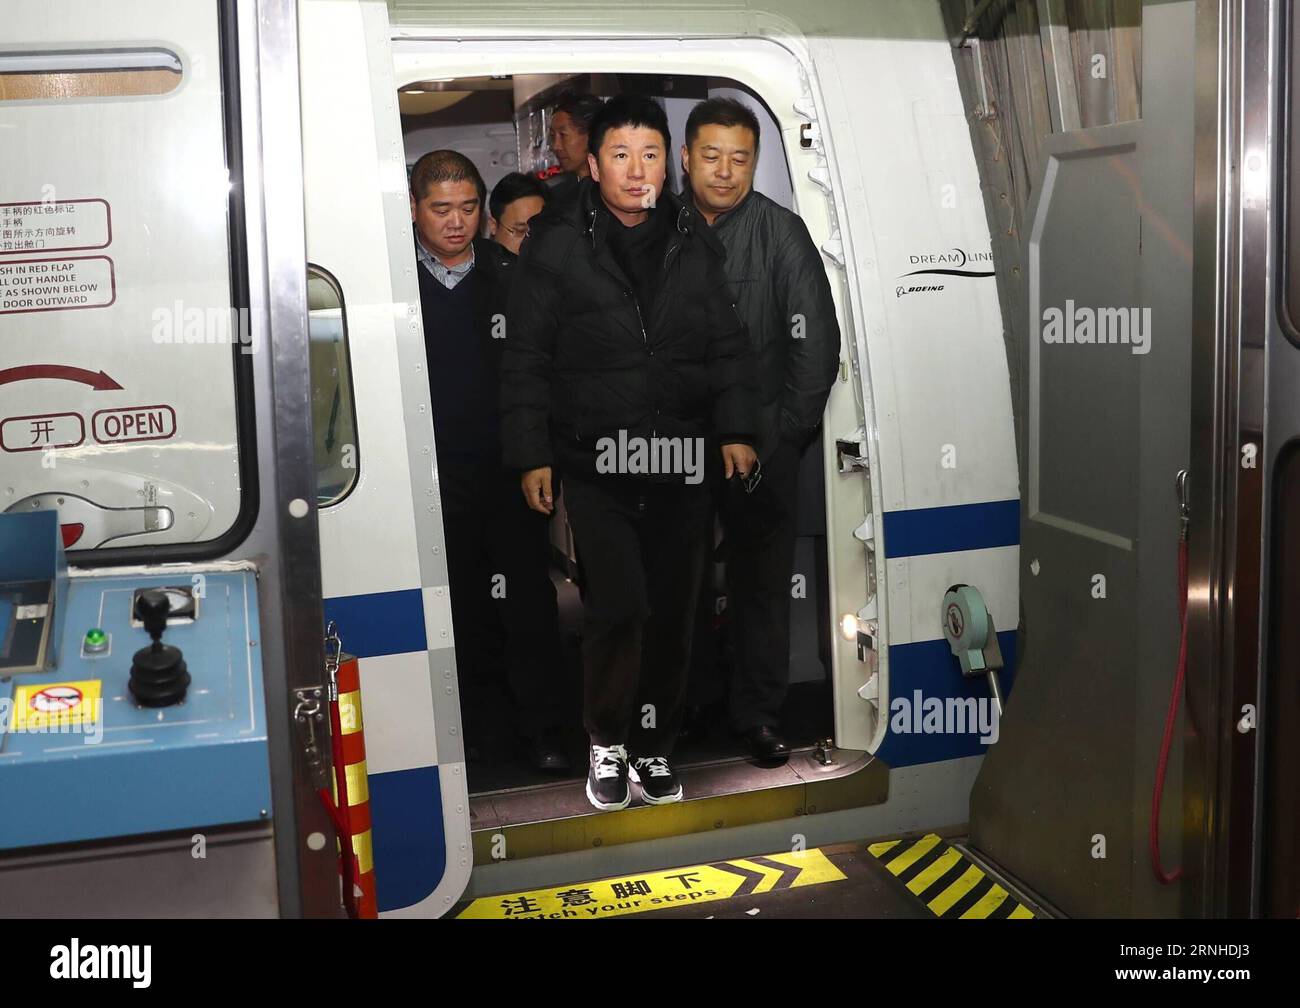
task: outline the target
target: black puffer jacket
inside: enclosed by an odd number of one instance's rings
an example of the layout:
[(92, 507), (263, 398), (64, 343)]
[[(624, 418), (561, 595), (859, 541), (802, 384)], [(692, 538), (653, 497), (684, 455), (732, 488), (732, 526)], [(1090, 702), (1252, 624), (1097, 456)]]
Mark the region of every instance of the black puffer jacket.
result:
[[(614, 222), (592, 181), (584, 180), (575, 199), (534, 217), (516, 269), (507, 315), (507, 331), (501, 369), (503, 464), (518, 471), (553, 465), (563, 471), (593, 475), (597, 440), (626, 431), (629, 437), (705, 437), (707, 444), (754, 441), (756, 426), (752, 362), (746, 334), (727, 288), (722, 248), (695, 210), (666, 192), (654, 212), (668, 215), (671, 226), (656, 304), (638, 305), (631, 282), (616, 263), (605, 235)], [(709, 463), (721, 466), (721, 459), (711, 451)]]
[(741, 316), (747, 326), (756, 361), (760, 416), (758, 454), (766, 460), (783, 442), (801, 448), (819, 425), (838, 369), (841, 336), (823, 260), (800, 217), (756, 191), (715, 221), (714, 233), (726, 250), (726, 271)]

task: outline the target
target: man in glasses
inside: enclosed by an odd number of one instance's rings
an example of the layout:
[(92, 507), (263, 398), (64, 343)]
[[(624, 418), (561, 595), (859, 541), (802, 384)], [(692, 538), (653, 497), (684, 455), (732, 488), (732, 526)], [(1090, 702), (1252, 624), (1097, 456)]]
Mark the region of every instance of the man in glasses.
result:
[(549, 193), (547, 186), (540, 180), (532, 176), (517, 172), (512, 172), (503, 177), (493, 189), (489, 201), (489, 236), (516, 256), (529, 231), (529, 221), (544, 209)]

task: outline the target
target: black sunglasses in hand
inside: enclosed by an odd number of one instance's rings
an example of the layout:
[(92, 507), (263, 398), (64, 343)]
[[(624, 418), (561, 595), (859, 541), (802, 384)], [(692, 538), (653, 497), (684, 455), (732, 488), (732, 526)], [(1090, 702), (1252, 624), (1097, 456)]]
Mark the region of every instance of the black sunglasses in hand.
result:
[(761, 479), (761, 463), (756, 457), (753, 468), (747, 476), (741, 475), (737, 469), (735, 474), (747, 494), (752, 494), (758, 485)]

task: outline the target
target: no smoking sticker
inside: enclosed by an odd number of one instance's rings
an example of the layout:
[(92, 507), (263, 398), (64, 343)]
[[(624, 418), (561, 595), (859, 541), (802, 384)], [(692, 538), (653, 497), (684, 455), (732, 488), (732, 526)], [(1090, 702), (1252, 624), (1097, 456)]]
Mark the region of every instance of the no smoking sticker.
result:
[(94, 724), (101, 694), (101, 680), (21, 685), (15, 689), (13, 731), (40, 730), (55, 725)]
[(948, 625), (952, 636), (956, 638), (961, 638), (964, 632), (964, 620), (961, 609), (956, 605), (950, 605), (947, 611)]

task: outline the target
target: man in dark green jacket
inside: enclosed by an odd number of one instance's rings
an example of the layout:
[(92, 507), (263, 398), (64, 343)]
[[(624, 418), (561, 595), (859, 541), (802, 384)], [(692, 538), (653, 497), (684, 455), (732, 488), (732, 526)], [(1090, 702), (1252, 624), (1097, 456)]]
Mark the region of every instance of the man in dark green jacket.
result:
[(734, 633), (735, 660), (729, 699), (732, 728), (745, 736), (755, 755), (763, 759), (782, 758), (789, 750), (778, 729), (789, 678), (791, 580), (794, 556), (798, 458), (816, 434), (839, 365), (840, 334), (825, 268), (801, 218), (751, 188), (761, 132), (755, 114), (738, 100), (719, 98), (699, 103), (689, 115), (681, 154), (689, 197), (725, 249), (728, 278), (756, 360), (760, 418), (757, 452), (761, 463), (759, 482), (752, 493), (724, 492), (720, 499), (728, 550), (728, 608)]

